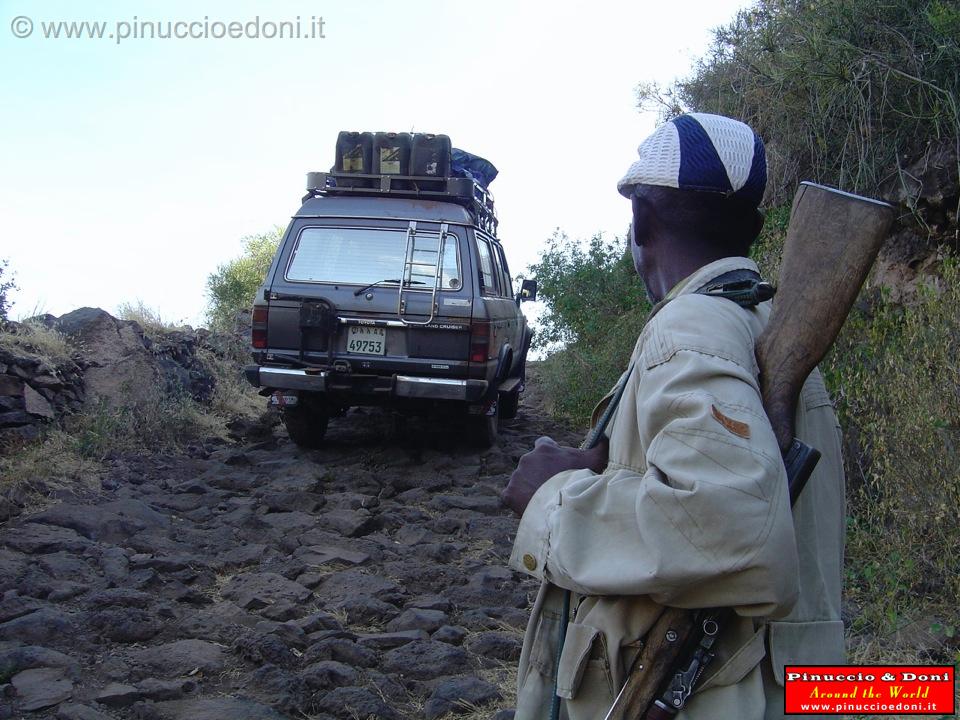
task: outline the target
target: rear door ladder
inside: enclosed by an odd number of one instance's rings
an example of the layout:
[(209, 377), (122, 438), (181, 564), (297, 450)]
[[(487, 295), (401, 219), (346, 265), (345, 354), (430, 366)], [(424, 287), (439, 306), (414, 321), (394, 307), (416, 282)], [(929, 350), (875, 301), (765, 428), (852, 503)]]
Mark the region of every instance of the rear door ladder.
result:
[[(435, 249), (427, 245), (432, 239), (418, 238), (416, 221), (410, 221), (407, 232), (403, 266), (398, 293), (398, 319), (408, 325), (426, 325), (432, 322), (437, 312), (437, 294), (441, 279), (444, 253), (448, 230), (447, 222), (440, 225), (440, 235)], [(422, 294), (429, 293), (430, 312), (426, 320), (408, 320), (408, 301), (413, 293)], [(419, 277), (433, 276), (430, 289), (415, 287), (414, 281), (414, 270)], [(424, 261), (424, 256), (433, 256), (433, 262)]]

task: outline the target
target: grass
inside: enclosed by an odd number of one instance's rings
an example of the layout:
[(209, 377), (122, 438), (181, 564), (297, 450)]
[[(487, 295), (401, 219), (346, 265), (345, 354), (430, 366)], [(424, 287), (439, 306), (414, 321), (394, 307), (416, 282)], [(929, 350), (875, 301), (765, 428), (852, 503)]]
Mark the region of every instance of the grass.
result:
[(904, 627), (921, 621), (940, 625), (939, 648), (929, 648), (932, 658), (954, 661), (960, 616), (955, 600), (960, 596), (960, 527), (955, 520), (960, 498), (960, 375), (955, 358), (960, 357), (960, 317), (955, 310), (960, 299), (960, 263), (944, 256), (941, 282), (923, 287), (915, 304), (896, 306), (880, 291), (869, 306), (855, 309), (833, 352), (823, 365), (845, 431), (848, 489), (851, 510), (847, 538), (847, 596), (859, 610), (851, 630), (878, 638), (882, 647)]
[(37, 320), (29, 319), (22, 323), (5, 325), (0, 330), (0, 347), (16, 355), (26, 355), (40, 360), (49, 366), (55, 366), (61, 363), (69, 361), (76, 352), (63, 334), (52, 328), (48, 327)]
[(0, 456), (0, 492), (15, 493), (25, 502), (25, 511), (39, 510), (50, 504), (49, 498), (58, 490), (68, 490), (74, 493), (97, 492), (104, 472), (104, 461), (117, 454), (157, 451), (178, 451), (200, 438), (220, 433), (221, 420), (211, 416), (189, 398), (163, 396), (158, 392), (152, 401), (117, 407), (100, 401), (79, 413), (63, 417), (57, 425), (44, 427), (37, 441), (25, 444), (13, 452)]
[(141, 299), (131, 302), (121, 303), (117, 308), (116, 317), (122, 320), (131, 321), (138, 323), (146, 336), (152, 339), (165, 332), (178, 329), (182, 325), (163, 319), (158, 311), (145, 304)]
[(26, 445), (13, 454), (0, 457), (0, 492), (15, 492), (25, 503), (24, 512), (32, 512), (42, 510), (53, 502), (49, 498), (55, 491), (68, 489), (74, 492), (95, 492), (99, 490), (102, 471), (100, 463), (83, 456), (77, 449), (76, 441), (70, 434), (59, 429), (51, 429), (45, 433), (40, 441)]
[(197, 348), (197, 358), (213, 372), (216, 382), (209, 410), (215, 417), (228, 418), (239, 416), (253, 417), (262, 413), (265, 408), (265, 400), (244, 378), (242, 368), (248, 359), (246, 346), (241, 346), (239, 342), (232, 342), (220, 352), (204, 347)]

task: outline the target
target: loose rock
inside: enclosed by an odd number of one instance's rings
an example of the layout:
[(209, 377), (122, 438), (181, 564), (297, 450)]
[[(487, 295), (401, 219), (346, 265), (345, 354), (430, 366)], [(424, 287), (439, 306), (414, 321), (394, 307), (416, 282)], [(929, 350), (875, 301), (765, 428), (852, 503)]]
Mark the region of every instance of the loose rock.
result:
[(368, 690), (357, 687), (345, 687), (336, 689), (327, 694), (319, 704), (320, 709), (329, 713), (335, 717), (345, 720), (351, 720), (358, 718), (381, 720), (399, 720), (400, 716), (378, 697)]
[(314, 690), (324, 690), (353, 685), (357, 682), (358, 672), (351, 667), (343, 663), (331, 660), (315, 662), (309, 665), (301, 672), (301, 676), (309, 687)]
[(233, 576), (228, 582), (221, 592), (224, 598), (231, 599), (242, 608), (250, 610), (259, 610), (280, 601), (285, 601), (293, 603), (301, 603), (311, 596), (310, 590), (275, 573), (244, 573)]
[(144, 666), (164, 677), (172, 677), (189, 674), (197, 669), (210, 675), (220, 672), (224, 666), (223, 651), (221, 647), (205, 641), (194, 639), (187, 639), (134, 651), (129, 654), (136, 664)]
[(56, 720), (112, 720), (109, 716), (86, 705), (74, 703), (64, 703), (59, 706), (56, 716)]
[(475, 706), (481, 706), (494, 700), (500, 699), (501, 695), (497, 688), (490, 683), (471, 676), (445, 681), (438, 686), (425, 705), (424, 712), (426, 720), (434, 720), (448, 713), (466, 712), (461, 702), (467, 702)]
[(111, 683), (95, 696), (96, 702), (107, 707), (118, 708), (126, 707), (136, 702), (142, 698), (142, 694), (137, 688), (119, 683)]
[(412, 642), (390, 651), (384, 657), (383, 668), (388, 672), (393, 672), (411, 678), (424, 680), (433, 678), (439, 675), (452, 675), (468, 672), (471, 668), (468, 654), (461, 648), (444, 643), (430, 640)]
[(158, 703), (157, 707), (164, 716), (170, 720), (285, 720), (284, 716), (267, 706), (245, 699), (232, 697), (218, 697), (173, 701)]
[(16, 694), (17, 703), (22, 711), (32, 712), (55, 705), (72, 697), (73, 683), (65, 677), (63, 668), (35, 668), (20, 672), (13, 676), (10, 681)]

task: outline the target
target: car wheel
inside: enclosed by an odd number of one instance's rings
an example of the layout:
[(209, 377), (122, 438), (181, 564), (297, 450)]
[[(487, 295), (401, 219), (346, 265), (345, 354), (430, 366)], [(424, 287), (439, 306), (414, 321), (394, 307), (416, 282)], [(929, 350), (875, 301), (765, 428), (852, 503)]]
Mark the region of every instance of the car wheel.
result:
[(292, 441), (299, 447), (306, 449), (315, 449), (321, 446), (328, 426), (329, 414), (327, 410), (321, 406), (306, 404), (298, 406), (284, 408), (282, 412), (282, 420)]
[(498, 436), (500, 414), (499, 413), (499, 402), (495, 402), (491, 414), (472, 415), (467, 417), (467, 431), (470, 442), (478, 448), (485, 449), (492, 447), (495, 443)]

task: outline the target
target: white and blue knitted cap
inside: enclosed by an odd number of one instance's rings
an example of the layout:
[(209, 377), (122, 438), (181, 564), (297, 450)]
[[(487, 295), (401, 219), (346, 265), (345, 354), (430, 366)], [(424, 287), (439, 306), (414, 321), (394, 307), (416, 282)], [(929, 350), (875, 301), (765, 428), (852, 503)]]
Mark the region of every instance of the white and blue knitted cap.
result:
[(743, 199), (757, 206), (762, 199), (766, 183), (766, 162), (764, 146), (759, 136), (746, 124), (723, 116), (701, 113), (690, 113), (675, 118), (663, 124), (639, 145), (639, 159), (632, 164), (617, 186), (620, 193), (629, 198), (637, 185), (651, 185), (718, 193)]

